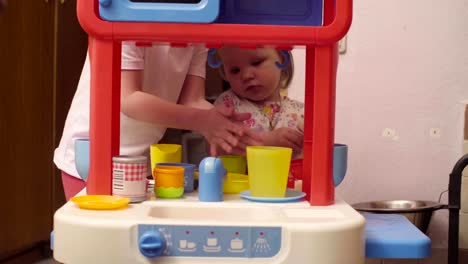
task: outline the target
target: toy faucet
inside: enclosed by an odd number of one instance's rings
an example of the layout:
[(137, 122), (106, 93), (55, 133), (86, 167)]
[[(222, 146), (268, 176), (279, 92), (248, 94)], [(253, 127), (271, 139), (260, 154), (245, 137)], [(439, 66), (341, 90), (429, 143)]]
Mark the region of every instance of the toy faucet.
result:
[(223, 184), (226, 174), (226, 170), (223, 165), (221, 159), (213, 157), (206, 157), (200, 162), (199, 169), (199, 191), (198, 195), (200, 201), (209, 202), (215, 202), (223, 200)]

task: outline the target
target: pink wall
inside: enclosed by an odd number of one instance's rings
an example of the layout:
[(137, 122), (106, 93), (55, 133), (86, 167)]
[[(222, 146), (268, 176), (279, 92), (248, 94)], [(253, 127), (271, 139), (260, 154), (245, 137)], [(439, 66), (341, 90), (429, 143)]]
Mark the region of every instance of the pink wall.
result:
[[(346, 53), (340, 56), (337, 86), (336, 142), (349, 144), (349, 166), (347, 176), (336, 192), (349, 203), (386, 199), (412, 199), (437, 201), (440, 193), (448, 188), (448, 176), (456, 160), (461, 156), (464, 106), (461, 101), (468, 99), (468, 0), (441, 1), (437, 0), (388, 0), (384, 1), (358, 0), (354, 2), (354, 20), (348, 36)], [(437, 211), (433, 219), (429, 232), (434, 247), (447, 247), (447, 210)], [(299, 49), (294, 51), (296, 67), (296, 75), (290, 90), (292, 97), (303, 98), (302, 88), (303, 77), (304, 51)], [(442, 201), (446, 203), (446, 194)]]

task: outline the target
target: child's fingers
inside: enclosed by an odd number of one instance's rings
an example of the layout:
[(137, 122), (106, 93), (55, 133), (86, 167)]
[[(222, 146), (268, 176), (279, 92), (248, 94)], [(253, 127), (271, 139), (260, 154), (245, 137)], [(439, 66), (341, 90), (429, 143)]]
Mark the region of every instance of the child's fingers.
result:
[(245, 130), (241, 122), (250, 118), (252, 114), (246, 113), (235, 113), (234, 109), (233, 108), (221, 107), (215, 107), (216, 111), (224, 117), (226, 121), (226, 125), (224, 126), (227, 130), (235, 135), (239, 136), (243, 136), (244, 134), (244, 130)]
[(243, 143), (243, 148), (245, 148), (247, 146), (255, 146), (262, 145), (263, 143), (263, 139), (260, 134), (246, 128), (245, 133), (245, 135), (240, 138), (239, 144)]
[(231, 154), (234, 155), (238, 155), (245, 156), (245, 147), (244, 149), (236, 147), (234, 149), (233, 147)]
[(226, 131), (226, 132), (223, 133), (222, 137), (227, 143), (228, 144), (232, 146), (237, 146), (239, 144), (239, 140), (238, 138), (234, 136), (230, 133)]
[(247, 120), (251, 118), (251, 114), (249, 113), (236, 113), (234, 112), (231, 117), (232, 120), (241, 122)]
[(233, 147), (233, 151), (237, 150), (241, 150), (239, 151), (244, 152), (247, 146), (248, 145), (241, 141), (242, 140), (240, 141), (239, 141), (238, 145), (237, 145)]
[(260, 133), (254, 131), (247, 128), (245, 128), (245, 134), (248, 139), (252, 140), (254, 141), (250, 141), (251, 145), (261, 145), (259, 144), (263, 143), (263, 139), (260, 134)]
[(210, 145), (210, 156), (215, 157), (219, 156), (217, 154), (217, 145), (212, 143), (208, 144)]
[(258, 141), (249, 137), (245, 136), (243, 137), (242, 137), (241, 141), (244, 146), (257, 146), (262, 145), (262, 142), (260, 141)]
[(233, 108), (223, 107), (216, 107), (217, 112), (224, 116), (225, 117), (233, 121), (239, 121), (241, 122), (247, 120), (251, 117), (251, 114), (249, 113), (236, 113)]
[(217, 137), (213, 139), (212, 138), (211, 143), (214, 144), (220, 147), (223, 151), (227, 153), (231, 153), (232, 149), (233, 149), (231, 145), (229, 145), (224, 139)]
[(296, 145), (300, 148), (302, 148), (303, 144), (303, 134), (301, 132), (294, 130), (295, 135), (294, 137), (294, 141)]
[(225, 129), (231, 133), (239, 137), (242, 137), (245, 133), (246, 129), (245, 129), (241, 126), (231, 122), (229, 122)]
[(287, 139), (294, 150), (299, 151), (302, 149), (303, 142), (303, 138), (301, 133), (297, 131), (293, 130), (289, 131), (291, 132), (286, 133), (286, 139)]
[[(224, 120), (222, 123), (219, 123), (218, 126), (225, 129), (231, 133), (238, 136), (243, 136), (244, 134), (244, 130), (245, 130), (241, 123), (238, 122), (244, 120), (245, 119), (239, 120), (231, 120), (234, 115), (238, 118), (246, 118), (245, 114), (235, 114), (233, 109), (232, 108), (220, 107), (216, 107), (216, 109), (217, 113), (221, 115)], [(251, 114), (246, 114), (249, 115)]]
[(233, 115), (234, 111), (234, 109), (233, 108), (229, 108), (224, 106), (216, 106), (215, 109), (217, 112), (226, 117), (229, 117)]

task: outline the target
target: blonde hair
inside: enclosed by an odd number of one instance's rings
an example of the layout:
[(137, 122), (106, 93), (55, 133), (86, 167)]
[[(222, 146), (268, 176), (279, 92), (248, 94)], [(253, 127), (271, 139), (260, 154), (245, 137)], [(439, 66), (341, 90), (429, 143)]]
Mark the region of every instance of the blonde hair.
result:
[[(287, 51), (288, 55), (289, 55), (290, 59), (289, 65), (284, 69), (281, 70), (280, 83), (280, 90), (284, 90), (288, 87), (292, 80), (294, 72), (294, 64), (293, 57), (291, 51)], [(221, 77), (225, 80), (226, 80), (225, 69), (224, 71), (224, 66), (222, 63), (221, 65), (218, 69)], [(216, 61), (221, 61), (218, 50), (217, 50), (213, 57)], [(281, 63), (284, 63), (284, 59), (280, 52), (276, 51), (281, 59)]]

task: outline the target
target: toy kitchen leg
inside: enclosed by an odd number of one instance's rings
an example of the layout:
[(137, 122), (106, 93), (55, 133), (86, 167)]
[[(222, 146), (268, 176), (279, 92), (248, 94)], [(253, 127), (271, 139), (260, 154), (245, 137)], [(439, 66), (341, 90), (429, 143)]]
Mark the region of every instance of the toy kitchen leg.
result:
[(119, 155), (120, 129), (120, 76), (121, 44), (113, 41), (99, 39), (90, 37), (89, 49), (91, 62), (91, 80), (90, 103), (90, 113), (95, 113), (90, 115), (90, 165), (89, 174), (87, 182), (87, 190), (88, 194), (111, 194), (112, 178), (112, 157)]

